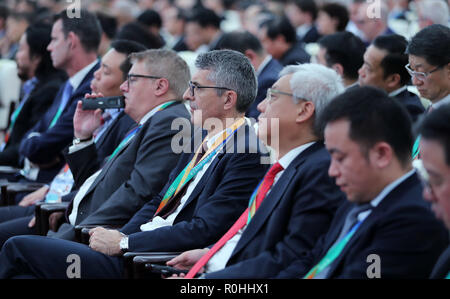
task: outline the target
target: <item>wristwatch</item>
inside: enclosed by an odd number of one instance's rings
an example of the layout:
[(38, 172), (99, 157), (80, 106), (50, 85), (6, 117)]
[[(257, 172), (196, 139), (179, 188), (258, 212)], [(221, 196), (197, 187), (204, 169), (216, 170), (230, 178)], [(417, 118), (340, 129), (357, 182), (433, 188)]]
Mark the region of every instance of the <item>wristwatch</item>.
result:
[(75, 138), (74, 137), (73, 144), (74, 145), (76, 145), (81, 143), (84, 142), (90, 141), (92, 139), (92, 135), (91, 137), (85, 139)]
[(123, 253), (124, 252), (128, 251), (128, 236), (123, 234), (123, 236), (120, 241), (120, 249)]

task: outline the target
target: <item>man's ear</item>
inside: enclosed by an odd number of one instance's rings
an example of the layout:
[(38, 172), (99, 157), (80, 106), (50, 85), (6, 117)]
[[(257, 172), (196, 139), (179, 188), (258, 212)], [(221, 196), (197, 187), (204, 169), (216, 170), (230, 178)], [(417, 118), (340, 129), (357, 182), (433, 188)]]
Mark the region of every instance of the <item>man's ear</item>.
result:
[(69, 49), (74, 49), (79, 46), (81, 42), (78, 35), (77, 35), (73, 32), (69, 32), (66, 39), (69, 41)]
[(300, 101), (297, 105), (297, 113), (296, 122), (298, 123), (302, 123), (308, 121), (314, 117), (315, 111), (315, 106), (313, 102), (309, 101)]
[(383, 80), (386, 82), (387, 87), (392, 88), (390, 89), (395, 88), (400, 85), (401, 79), (400, 75), (397, 73), (392, 74), (388, 75), (386, 79)]
[(160, 96), (161, 96), (165, 94), (169, 91), (169, 81), (165, 78), (164, 78), (157, 79), (157, 83), (156, 81), (157, 87), (156, 85), (155, 95)]
[(344, 70), (342, 65), (338, 63), (336, 63), (332, 65), (332, 69), (334, 69), (342, 78), (344, 75)]
[(227, 90), (224, 94), (224, 110), (229, 110), (236, 107), (237, 101), (237, 94), (235, 91)]
[(388, 143), (384, 142), (378, 142), (370, 149), (369, 154), (369, 158), (379, 169), (384, 168), (388, 166), (391, 162), (393, 158), (394, 154), (394, 152), (392, 148)]

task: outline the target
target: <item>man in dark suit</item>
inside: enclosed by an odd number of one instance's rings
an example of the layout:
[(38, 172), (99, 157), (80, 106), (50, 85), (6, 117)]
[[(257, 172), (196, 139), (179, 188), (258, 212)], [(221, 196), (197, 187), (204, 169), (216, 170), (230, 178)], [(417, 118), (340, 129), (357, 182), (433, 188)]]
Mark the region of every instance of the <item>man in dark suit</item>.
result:
[(425, 112), (425, 108), (422, 103), (419, 97), (413, 93), (407, 90), (407, 86), (410, 82), (411, 78), (404, 66), (408, 63), (408, 57), (405, 51), (408, 44), (407, 40), (401, 35), (391, 34), (393, 35), (384, 35), (377, 37), (367, 49), (364, 55), (364, 63), (359, 70), (359, 82), (360, 86), (365, 86), (369, 85), (383, 89), (392, 97), (399, 101), (408, 111), (414, 123), (421, 114)]
[(279, 78), (279, 73), (283, 67), (277, 60), (273, 59), (271, 55), (266, 53), (257, 37), (248, 32), (244, 32), (234, 31), (236, 32), (225, 33), (217, 45), (217, 49), (231, 49), (243, 53), (250, 61), (255, 69), (258, 80), (258, 91), (255, 100), (247, 111), (245, 116), (257, 119), (260, 113), (257, 108), (258, 104), (263, 101), (267, 93), (267, 89), (271, 87)]
[(298, 40), (305, 44), (310, 43), (315, 43), (320, 37), (320, 35), (315, 24), (316, 19), (318, 14), (318, 10), (317, 5), (314, 0), (289, 0), (284, 10), (286, 15), (291, 23), (296, 29)]
[[(448, 137), (450, 134), (450, 105), (446, 104), (441, 107), (430, 112), (423, 121), (419, 130), (421, 137), (421, 157), (426, 173), (423, 179), (425, 183), (424, 194), (424, 198), (428, 201), (432, 203), (432, 208), (437, 218), (441, 219), (444, 223), (446, 227), (450, 230), (450, 142)], [(430, 278), (450, 278), (450, 246), (440, 255), (440, 257), (433, 269)]]
[(77, 100), (83, 98), (85, 94), (91, 92), (90, 83), (93, 77), (93, 73), (98, 69), (97, 50), (100, 40), (101, 29), (97, 19), (94, 15), (84, 10), (80, 10), (80, 18), (69, 18), (65, 10), (57, 16), (52, 28), (51, 41), (47, 48), (50, 52), (54, 68), (65, 70), (69, 77), (60, 89), (51, 106), (42, 118), (27, 134), (20, 144), (19, 153), (25, 164), (20, 174), (28, 180), (49, 183), (65, 163), (61, 152), (70, 142), (73, 138), (73, 118)]
[(299, 259), (276, 277), (280, 278), (304, 277), (309, 278), (353, 278), (357, 279), (372, 278), (424, 278), (429, 276), (432, 268), (439, 255), (448, 244), (448, 234), (442, 224), (435, 219), (428, 205), (422, 198), (422, 185), (411, 165), (411, 146), (413, 141), (410, 119), (405, 108), (389, 98), (385, 92), (372, 87), (359, 87), (346, 92), (335, 99), (325, 109), (322, 120), (325, 127), (325, 144), (331, 155), (330, 176), (336, 178), (336, 183), (347, 196), (348, 202), (338, 209), (327, 234), (320, 239), (313, 250), (307, 255)]
[[(108, 109), (104, 111), (110, 115), (103, 114), (103, 125), (97, 129), (94, 140), (97, 151), (97, 163), (84, 159), (72, 160), (68, 159), (70, 170), (65, 165), (49, 186), (44, 186), (40, 189), (24, 197), (17, 206), (0, 207), (0, 247), (10, 236), (26, 234), (36, 234), (36, 229), (34, 225), (34, 204), (39, 201), (51, 202), (60, 201), (62, 196), (66, 195), (69, 191), (76, 192), (87, 178), (98, 169), (94, 168), (102, 165), (103, 160), (111, 154), (130, 130), (136, 124), (127, 114), (116, 109)], [(144, 46), (130, 41), (118, 40), (112, 43), (111, 48), (103, 58), (100, 68), (94, 74), (94, 78), (91, 83), (93, 93), (105, 96), (116, 96), (121, 94), (120, 85), (127, 77), (131, 64), (128, 54), (145, 50)], [(79, 126), (80, 118), (75, 121), (75, 126)], [(65, 149), (66, 155), (69, 150)]]
[(15, 167), (19, 167), (19, 149), (20, 143), (25, 134), (29, 130), (36, 124), (51, 105), (52, 101), (66, 77), (63, 71), (59, 71), (54, 68), (47, 47), (50, 42), (51, 25), (42, 23), (38, 23), (27, 28), (19, 43), (19, 49), (16, 56), (18, 75), (24, 82), (22, 88), (22, 96), (19, 105), (12, 116), (9, 128), (7, 130), (4, 142), (0, 147), (0, 165), (6, 165)]
[[(158, 196), (154, 196), (120, 231), (108, 230), (98, 227), (90, 231), (90, 248), (84, 245), (63, 240), (47, 239), (40, 237), (14, 237), (6, 243), (0, 256), (0, 277), (10, 277), (21, 273), (33, 276), (52, 278), (67, 278), (67, 256), (74, 253), (79, 255), (84, 265), (81, 274), (82, 278), (117, 278), (123, 275), (123, 264), (120, 254), (124, 251), (159, 251), (186, 250), (208, 245), (217, 240), (244, 210), (248, 202), (248, 198), (267, 168), (261, 152), (264, 148), (257, 140), (254, 131), (244, 118), (244, 113), (256, 95), (256, 77), (249, 61), (240, 53), (228, 50), (210, 52), (200, 55), (196, 61), (196, 66), (199, 70), (194, 76), (189, 88), (184, 95), (184, 99), (189, 100), (192, 113), (192, 123), (206, 130), (207, 135), (200, 145), (202, 131), (187, 148), (196, 150), (183, 153), (167, 183)], [(21, 263), (11, 262), (14, 258), (11, 254), (21, 256), (30, 267), (22, 270)], [(34, 243), (47, 253), (45, 257), (36, 258)]]
[(310, 62), (310, 55), (304, 50), (304, 46), (301, 41), (298, 41), (295, 30), (286, 17), (279, 17), (263, 22), (261, 25), (259, 38), (263, 46), (267, 52), (280, 62), (283, 66), (300, 64)]
[[(255, 197), (257, 210), (249, 223), (247, 219), (249, 211), (244, 212), (245, 222), (241, 231), (216, 243), (211, 250), (199, 249), (186, 252), (167, 263), (177, 268), (188, 268), (196, 262), (193, 256), (208, 256), (197, 262), (191, 275), (200, 267), (206, 266), (206, 278), (271, 278), (312, 249), (318, 238), (328, 230), (335, 211), (344, 200), (344, 196), (327, 173), (330, 159), (321, 139), (322, 134), (313, 128), (325, 105), (344, 89), (338, 74), (326, 67), (315, 64), (302, 64), (304, 65), (287, 67), (280, 73), (280, 78), (268, 92), (268, 97), (257, 107), (260, 111), (258, 133), (259, 137), (273, 147), (277, 147), (277, 161), (265, 176), (270, 177), (273, 169), (281, 166), (267, 195), (262, 195), (263, 186)], [(280, 119), (279, 127), (275, 129), (271, 122), (276, 119)], [(271, 144), (277, 137), (278, 145)], [(323, 90), (320, 94), (316, 90)]]

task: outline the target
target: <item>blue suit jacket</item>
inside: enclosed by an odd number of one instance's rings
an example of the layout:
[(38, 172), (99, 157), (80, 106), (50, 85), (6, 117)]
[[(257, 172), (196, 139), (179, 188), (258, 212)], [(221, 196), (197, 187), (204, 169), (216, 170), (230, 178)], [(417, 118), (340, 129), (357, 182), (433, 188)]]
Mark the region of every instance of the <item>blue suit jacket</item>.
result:
[(271, 87), (279, 78), (279, 73), (284, 67), (276, 60), (272, 58), (268, 64), (264, 68), (261, 72), (258, 77), (258, 87), (257, 94), (255, 100), (250, 107), (246, 113), (246, 117), (257, 119), (260, 113), (257, 109), (258, 104), (264, 100), (267, 93), (267, 89)]
[(289, 50), (285, 52), (283, 56), (279, 59), (279, 62), (284, 66), (291, 65), (295, 65), (304, 63), (308, 63), (310, 60), (310, 55), (305, 51), (304, 46), (301, 41), (296, 41)]
[(404, 91), (400, 93), (394, 97), (396, 99), (406, 108), (410, 115), (414, 123), (417, 120), (419, 116), (425, 112), (425, 108), (421, 102), (419, 97), (415, 94), (407, 90), (404, 90)]
[(160, 194), (151, 200), (123, 227), (122, 232), (129, 235), (129, 251), (181, 251), (204, 247), (216, 242), (237, 219), (247, 206), (250, 195), (268, 168), (268, 164), (261, 164), (261, 148), (266, 151), (257, 139), (253, 129), (248, 126), (243, 126), (235, 134), (235, 142), (227, 142), (226, 150), (221, 152), (215, 157), (188, 199), (172, 225), (149, 231), (141, 232), (140, 225), (148, 222), (153, 216), (161, 200), (169, 186), (175, 178), (193, 158), (193, 154), (183, 153), (175, 169), (172, 172), (167, 183)]
[(244, 231), (231, 256), (223, 270), (206, 274), (206, 278), (220, 279), (229, 278), (270, 278), (275, 276), (294, 261), (307, 254), (311, 251), (319, 237), (327, 232), (337, 208), (345, 202), (345, 196), (336, 185), (333, 179), (328, 176), (328, 169), (330, 162), (330, 156), (324, 147), (323, 142), (316, 142), (295, 158), (281, 176), (263, 202), (250, 223)]
[[(440, 254), (448, 244), (448, 234), (442, 223), (438, 222), (429, 207), (422, 197), (422, 186), (416, 174), (414, 174), (389, 193), (364, 221), (338, 257), (331, 266), (328, 276), (330, 278), (368, 279), (367, 272), (371, 263), (366, 260), (370, 254), (377, 254), (380, 259), (380, 268), (381, 278), (427, 278)], [(277, 278), (286, 278), (303, 277), (314, 266), (319, 262), (336, 240), (343, 226), (347, 214), (354, 204), (348, 202), (338, 210), (327, 234), (323, 236), (310, 254), (298, 260), (280, 274)]]
[(40, 135), (33, 137), (28, 137), (23, 139), (20, 146), (19, 152), (22, 158), (27, 158), (32, 162), (36, 164), (46, 164), (53, 163), (58, 157), (62, 161), (45, 170), (49, 177), (53, 176), (57, 173), (64, 163), (62, 152), (65, 147), (73, 140), (73, 118), (77, 102), (83, 98), (85, 94), (91, 92), (90, 84), (93, 78), (94, 72), (99, 68), (100, 64), (98, 62), (85, 77), (76, 90), (74, 90), (63, 112), (54, 126), (50, 129), (49, 127), (58, 110), (63, 93), (65, 82), (60, 89), (53, 103), (42, 118), (27, 134), (27, 136), (32, 133), (37, 133)]

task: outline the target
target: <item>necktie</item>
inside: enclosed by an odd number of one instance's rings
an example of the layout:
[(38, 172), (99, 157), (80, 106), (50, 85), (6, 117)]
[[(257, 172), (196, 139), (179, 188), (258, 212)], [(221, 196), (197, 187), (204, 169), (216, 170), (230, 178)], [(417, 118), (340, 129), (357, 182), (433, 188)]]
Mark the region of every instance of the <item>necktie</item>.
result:
[(61, 101), (58, 109), (51, 123), (50, 124), (49, 128), (51, 128), (55, 125), (65, 108), (72, 94), (73, 88), (69, 80), (68, 80), (65, 85), (61, 99)]
[[(332, 265), (336, 260), (339, 255), (342, 251), (346, 243), (341, 246), (339, 252), (334, 251), (334, 249), (351, 231), (358, 222), (358, 215), (363, 212), (371, 209), (370, 203), (366, 203), (368, 204), (355, 205), (349, 212), (346, 217), (345, 221), (340, 234), (334, 243), (330, 248), (324, 258), (320, 261), (318, 265), (320, 265), (323, 261), (328, 260), (329, 262), (323, 265), (323, 269), (321, 270), (315, 267), (313, 267), (317, 269), (316, 271), (312, 271), (310, 276), (308, 272), (307, 278), (322, 279), (327, 278)], [(350, 240), (348, 238), (347, 242)]]
[[(193, 278), (201, 268), (205, 266), (215, 253), (228, 241), (242, 228), (247, 224), (250, 216), (251, 215), (250, 210), (253, 209), (252, 204), (253, 206), (252, 200), (250, 200), (249, 206), (240, 217), (234, 224), (216, 244), (194, 265), (186, 276), (186, 278)], [(265, 176), (262, 182), (254, 200), (255, 204), (253, 212), (253, 215), (259, 207), (262, 201), (273, 184), (276, 174), (284, 168), (277, 162), (271, 167)]]

